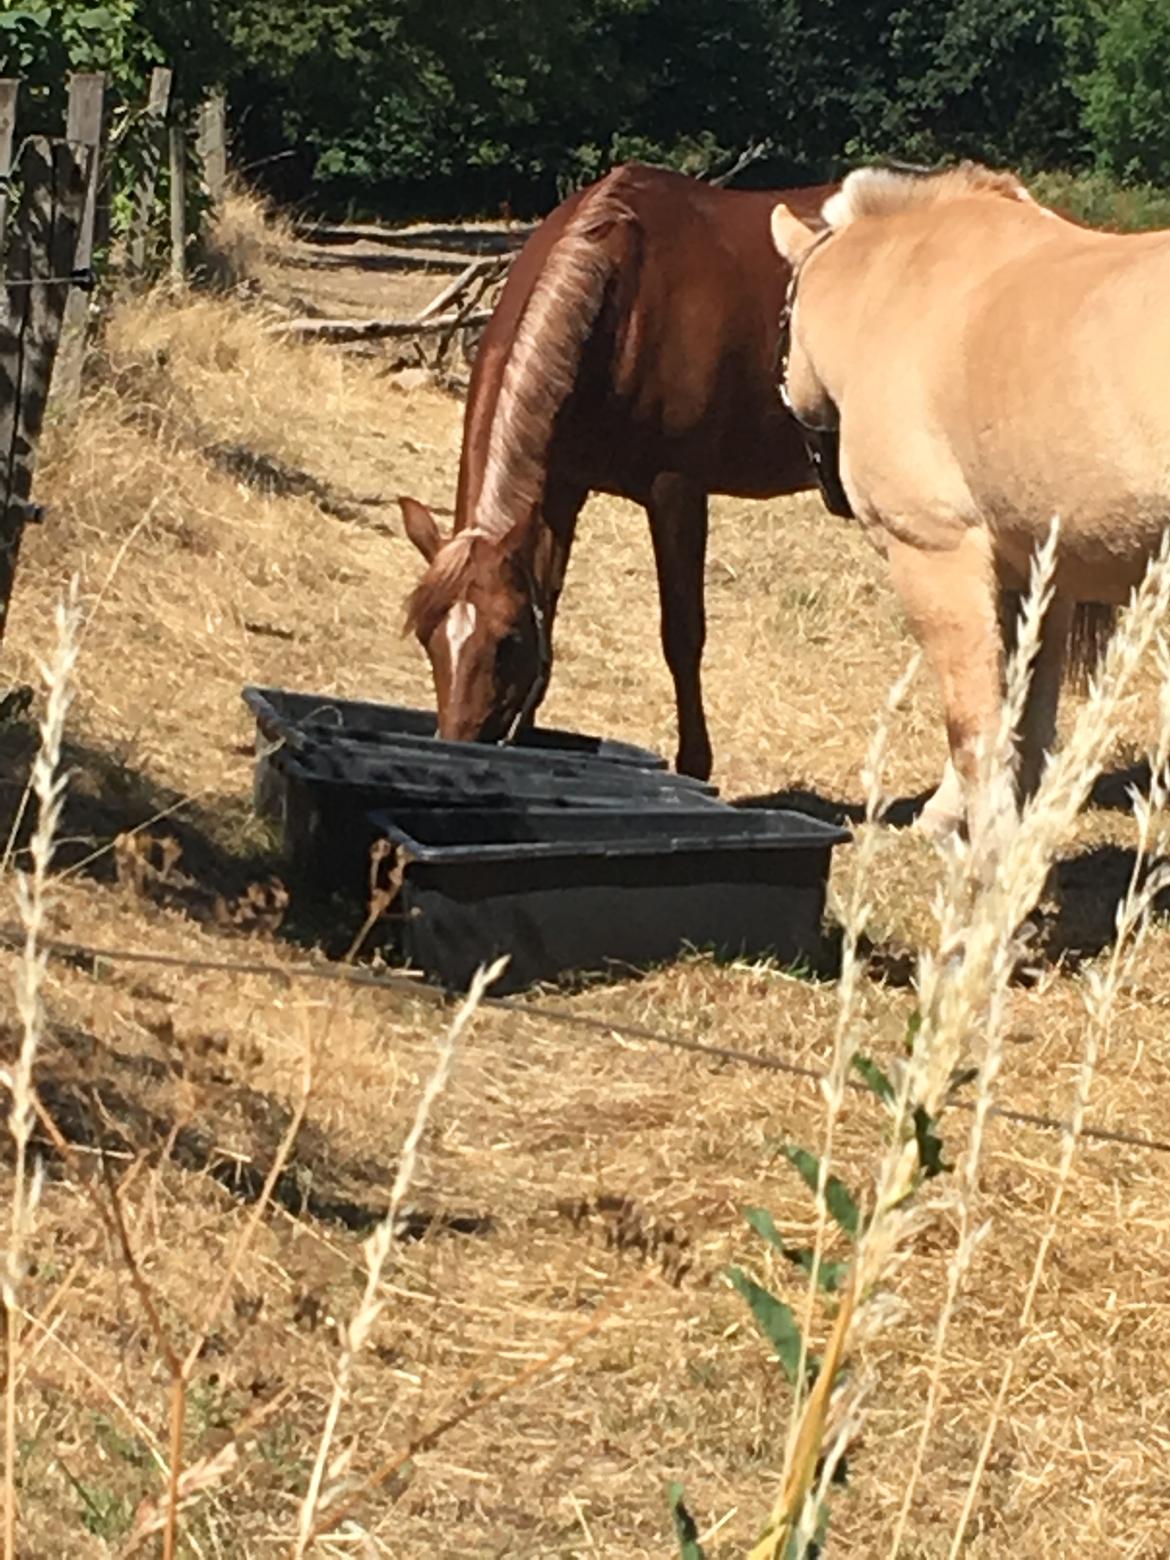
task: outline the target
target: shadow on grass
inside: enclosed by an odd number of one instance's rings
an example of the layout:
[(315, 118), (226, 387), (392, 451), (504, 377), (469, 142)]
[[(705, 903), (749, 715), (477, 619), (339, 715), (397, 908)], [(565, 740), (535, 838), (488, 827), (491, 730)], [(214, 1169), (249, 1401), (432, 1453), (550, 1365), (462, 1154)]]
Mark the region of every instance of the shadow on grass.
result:
[[(1057, 864), (1051, 888), (1054, 908), (1039, 910), (1033, 915), (1027, 956), (1018, 977), (1025, 982), (1044, 970), (1060, 967), (1072, 972), (1110, 947), (1115, 939), (1117, 910), (1128, 889), (1137, 859), (1134, 850), (1112, 844), (1092, 847)], [(737, 798), (733, 805), (748, 808), (788, 808), (842, 827), (864, 821), (865, 804), (825, 797), (806, 788), (794, 787), (770, 793)], [(1090, 793), (1089, 808), (1130, 812), (1133, 792), (1146, 793), (1151, 779), (1147, 762), (1123, 766), (1099, 776)], [(890, 943), (878, 945), (864, 939), (860, 950), (870, 976), (892, 986), (909, 986), (913, 981), (916, 951)], [(835, 979), (840, 973), (842, 930), (835, 926), (828, 931), (812, 970), (816, 979)], [(895, 828), (907, 828), (915, 821), (932, 792), (896, 799), (888, 809), (885, 821)], [(1154, 906), (1157, 915), (1170, 914), (1170, 891)]]
[[(1122, 846), (1110, 844), (1095, 846), (1056, 865), (1054, 896), (1056, 909), (1040, 912), (1035, 916), (1037, 958), (1046, 966), (1058, 965), (1072, 972), (1111, 947), (1116, 937), (1116, 913), (1129, 888), (1137, 862), (1136, 851)], [(1156, 899), (1153, 913), (1160, 918), (1170, 912), (1170, 891)]]
[[(838, 826), (862, 823), (865, 817), (865, 804), (827, 797), (803, 787), (790, 787), (775, 792), (758, 794), (732, 799), (733, 806), (751, 809), (790, 809)], [(933, 793), (933, 788), (912, 796), (895, 799), (887, 809), (884, 821), (895, 828), (908, 827), (914, 822)]]
[[(62, 760), (70, 775), (56, 864), (99, 882), (126, 880), (145, 898), (223, 931), (274, 936), (286, 944), (338, 958), (345, 954), (362, 925), (366, 909), (355, 896), (318, 897), (293, 881), (289, 893), (275, 841), (253, 817), (248, 793), (192, 801), (153, 780), (120, 755), (74, 738), (67, 744)], [(1055, 908), (1036, 912), (1027, 962), (1031, 969), (1074, 968), (1109, 947), (1115, 935), (1115, 913), (1133, 875), (1134, 851), (1103, 844), (1060, 863), (1055, 874)], [(0, 830), (15, 837), (18, 862), (33, 828), (35, 808), (25, 801), (25, 789), (38, 741), (37, 729), (17, 699), (14, 717), (0, 723)], [(864, 815), (863, 805), (829, 798), (804, 788), (737, 799), (738, 807), (787, 807), (838, 825), (857, 823)], [(912, 984), (917, 951), (900, 944), (865, 942), (860, 950), (871, 978), (898, 987)], [(840, 975), (842, 928), (831, 924), (794, 971), (812, 981), (833, 981)], [(1129, 807), (1128, 791), (1148, 783), (1148, 768), (1137, 764), (1104, 775), (1095, 785), (1091, 804), (1105, 808)], [(928, 793), (896, 800), (888, 816), (897, 828), (913, 822)], [(567, 980), (565, 990), (592, 982)], [(134, 834), (130, 848), (114, 841)], [(370, 946), (385, 942), (375, 930)]]
[[(186, 870), (220, 892), (239, 892), (260, 870), (271, 870), (271, 857), (260, 849), (232, 845), (225, 837), (232, 822), (243, 835), (248, 819), (240, 797), (222, 811), (215, 802), (199, 803), (151, 779), (121, 755), (75, 737), (65, 740), (60, 768), (69, 776), (55, 859), (57, 869), (78, 871), (99, 882), (112, 882), (117, 875), (113, 841), (119, 836), (151, 824), (178, 841)], [(24, 718), (0, 724), (0, 828), (6, 841), (12, 836), (19, 865), (35, 824), (35, 801), (26, 790), (40, 740), (36, 723)]]
[[(226, 1054), (216, 1067), (199, 1069), (201, 1092), (215, 1090), (214, 1120), (230, 1124), (231, 1147), (191, 1120), (181, 1090), (191, 1071), (191, 1058), (227, 1052), (226, 1036), (185, 1036), (168, 1057), (118, 1051), (77, 1027), (53, 1025), (44, 1048), (39, 1095), (61, 1133), (73, 1146), (156, 1163), (162, 1157), (187, 1172), (205, 1175), (244, 1204), (259, 1200), (292, 1114), (287, 1102), (240, 1082), (231, 1075)], [(396, 1167), (369, 1157), (350, 1159), (331, 1136), (306, 1118), (298, 1131), (294, 1151), (273, 1181), (272, 1202), (297, 1218), (308, 1217), (365, 1235), (386, 1216), (386, 1190), (392, 1183)], [(432, 1231), (474, 1236), (492, 1233), (492, 1217), (478, 1213), (428, 1212), (412, 1207), (404, 1211), (395, 1231), (399, 1239), (417, 1239)], [(145, 1087), (158, 1096), (171, 1081), (179, 1092), (177, 1114), (164, 1104), (145, 1104)], [(54, 1144), (43, 1135), (36, 1145), (50, 1167), (60, 1163)], [(18, 1044), (13, 1030), (0, 1031), (0, 1042), (6, 1051)]]
[[(147, 1023), (158, 1050), (123, 1050), (76, 1026), (51, 1022), (42, 1043), (38, 1089), (59, 1129), (74, 1146), (155, 1160), (164, 1155), (184, 1170), (206, 1175), (244, 1203), (258, 1199), (292, 1113), (286, 1101), (250, 1086), (237, 1076), (249, 1038), (228, 1036), (209, 1014), (206, 1031), (176, 1036), (165, 1011), (157, 1023)], [(270, 884), (280, 866), (273, 852), (247, 842), (251, 800), (246, 795), (193, 804), (102, 749), (72, 740), (62, 755), (70, 776), (55, 866), (100, 883), (124, 882), (144, 900), (225, 930), (271, 936), (302, 945), (320, 946), (326, 926), (335, 941), (346, 947), (363, 920), (361, 906), (347, 905), (339, 930), (336, 906), (308, 906), (303, 913), (257, 894), (257, 884)], [(394, 1165), (349, 1157), (340, 1144), (308, 1119), (301, 1125), (293, 1155), (274, 1183), (273, 1202), (290, 1212), (365, 1233), (382, 1219)], [(36, 726), (22, 716), (0, 725), (0, 828), (15, 835), (18, 866), (35, 822), (35, 805), (24, 803), (26, 780), (39, 743)], [(411, 1211), (403, 1216), (398, 1238), (417, 1238), (431, 1230), (480, 1235), (491, 1233), (491, 1219), (483, 1214)], [(145, 851), (127, 857), (113, 842), (138, 830), (140, 840), (173, 839), (179, 848), (164, 871), (152, 867)], [(215, 1098), (211, 1129), (196, 1124), (189, 1116), (191, 1080)], [(20, 1042), (14, 1025), (0, 1025), (0, 1055), (11, 1056)], [(169, 1000), (137, 974), (132, 988), (155, 1004)], [(70, 962), (96, 976), (95, 962), (80, 952)], [(46, 1137), (37, 1146), (52, 1167), (57, 1152)]]

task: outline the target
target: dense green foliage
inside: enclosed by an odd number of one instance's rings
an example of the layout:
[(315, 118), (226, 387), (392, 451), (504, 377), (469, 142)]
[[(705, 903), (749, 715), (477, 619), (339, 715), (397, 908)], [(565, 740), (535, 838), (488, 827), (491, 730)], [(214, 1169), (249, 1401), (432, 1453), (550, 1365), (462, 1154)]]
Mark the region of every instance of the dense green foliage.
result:
[(134, 106), (153, 62), (175, 67), (177, 94), (189, 104), (215, 82), (229, 89), (237, 158), (283, 196), (311, 196), (321, 205), (459, 210), (545, 207), (564, 188), (634, 154), (705, 173), (729, 166), (744, 147), (766, 141), (768, 152), (747, 175), (759, 181), (824, 178), (861, 156), (883, 154), (923, 161), (961, 153), (1028, 168), (1098, 169), (1115, 177), (1160, 181), (1170, 175), (1170, 121), (1165, 66), (1170, 40), (1170, 0), (940, 0), (931, 6), (882, 0), (278, 0), (0, 0), (0, 69), (26, 74), (46, 116), (58, 111), (63, 79), (69, 67), (108, 67), (124, 106)]

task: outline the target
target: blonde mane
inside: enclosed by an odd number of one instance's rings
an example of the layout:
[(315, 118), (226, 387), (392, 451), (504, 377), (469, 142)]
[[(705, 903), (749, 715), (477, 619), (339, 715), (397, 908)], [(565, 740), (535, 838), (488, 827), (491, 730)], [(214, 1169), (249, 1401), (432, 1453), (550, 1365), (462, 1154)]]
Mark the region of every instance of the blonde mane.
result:
[(620, 191), (626, 171), (618, 168), (585, 196), (552, 248), (529, 295), (516, 330), (495, 405), (481, 485), (469, 525), (444, 540), (408, 601), (406, 625), (427, 639), (456, 601), (464, 599), (479, 569), (491, 564), (482, 547), (503, 548), (524, 526), (543, 498), (548, 452), (556, 417), (576, 385), (582, 351), (599, 313), (614, 263), (603, 241), (614, 226), (637, 220)]
[(993, 170), (972, 161), (963, 161), (954, 167), (935, 172), (873, 166), (855, 170), (846, 176), (841, 188), (823, 204), (821, 217), (834, 231), (862, 218), (887, 216), (914, 207), (927, 206), (973, 195), (986, 195), (1032, 203), (1032, 198), (1021, 182), (1011, 173)]
[(475, 572), (475, 552), (477, 544), (488, 541), (477, 528), (466, 528), (447, 539), (438, 550), (421, 579), (409, 596), (406, 610), (405, 631), (417, 631), (423, 639), (428, 639), (455, 602), (465, 597)]
[(620, 193), (624, 170), (618, 169), (598, 184), (583, 200), (552, 249), (531, 292), (516, 331), (495, 406), (482, 482), (473, 513), (473, 524), (486, 536), (500, 540), (527, 521), (543, 496), (547, 453), (556, 417), (575, 386), (583, 347), (598, 316), (614, 262), (602, 241), (616, 225), (636, 222), (635, 215)]

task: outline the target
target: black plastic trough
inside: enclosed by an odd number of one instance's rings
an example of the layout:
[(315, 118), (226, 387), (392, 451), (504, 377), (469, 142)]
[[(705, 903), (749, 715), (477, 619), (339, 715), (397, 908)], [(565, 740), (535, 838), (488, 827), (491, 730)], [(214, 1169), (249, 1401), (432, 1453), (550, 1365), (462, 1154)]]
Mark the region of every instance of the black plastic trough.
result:
[(666, 772), (658, 755), (626, 744), (545, 729), (530, 733), (528, 744), (506, 747), (446, 742), (419, 733), (434, 728), (434, 715), (427, 712), (249, 687), (243, 693), (258, 722), (255, 809), (279, 826), (292, 873), (320, 893), (344, 888), (361, 894), (368, 880), (368, 850), (378, 835), (368, 816), (372, 811), (468, 808), (522, 811), (535, 807), (627, 809), (711, 805), (717, 794), (711, 786)]
[[(272, 740), (335, 736), (375, 743), (425, 740), (428, 750), (463, 752), (467, 745), (438, 741), (434, 711), (322, 696), (269, 687), (247, 686), (242, 697), (255, 716), (262, 734)], [(666, 769), (665, 760), (655, 752), (631, 744), (549, 727), (533, 727), (520, 734), (512, 747), (491, 750), (503, 754), (540, 750), (657, 770)]]
[(611, 810), (543, 809), (515, 812), (432, 809), (373, 814), (375, 831), (399, 849), (406, 870), (391, 929), (398, 952), (430, 978), (454, 988), (465, 987), (477, 966), (503, 952), (511, 958), (498, 990), (516, 990), (574, 972), (637, 968), (673, 959), (689, 948), (710, 950), (722, 957), (774, 958), (788, 964), (813, 954), (818, 946), (832, 846), (849, 838), (843, 829), (788, 811), (740, 810), (717, 804), (685, 809), (632, 809), (624, 815)]

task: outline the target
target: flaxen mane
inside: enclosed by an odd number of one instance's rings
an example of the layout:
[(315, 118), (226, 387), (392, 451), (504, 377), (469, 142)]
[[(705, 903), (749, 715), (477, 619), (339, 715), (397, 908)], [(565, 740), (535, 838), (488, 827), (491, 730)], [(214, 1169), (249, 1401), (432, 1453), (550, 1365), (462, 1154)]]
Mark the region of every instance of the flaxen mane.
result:
[(602, 180), (583, 200), (552, 249), (523, 309), (503, 375), (494, 412), (483, 477), (470, 528), (453, 535), (439, 550), (408, 603), (407, 626), (427, 635), (465, 590), (471, 577), (474, 537), (501, 544), (514, 529), (525, 524), (543, 497), (547, 453), (556, 417), (573, 390), (583, 350), (600, 312), (615, 262), (603, 241), (615, 226), (637, 221), (622, 193), (623, 169)]
[(468, 528), (455, 534), (442, 545), (408, 599), (406, 613), (405, 632), (415, 631), (428, 640), (454, 602), (465, 597), (474, 572), (474, 554), (477, 544), (486, 540), (477, 528)]
[(602, 305), (614, 261), (602, 241), (615, 225), (635, 222), (634, 214), (620, 192), (624, 170), (616, 170), (584, 199), (553, 248), (530, 295), (518, 325), (496, 403), (483, 479), (475, 508), (474, 523), (489, 536), (502, 537), (525, 521), (542, 499), (546, 456), (556, 416), (574, 388), (582, 352)]
[(847, 175), (840, 190), (828, 199), (822, 208), (822, 217), (831, 228), (838, 229), (863, 217), (886, 216), (911, 207), (935, 204), (969, 195), (986, 194), (1030, 203), (1032, 198), (1019, 180), (1009, 173), (993, 170), (975, 162), (965, 161), (952, 168), (936, 171), (869, 167), (858, 169)]

